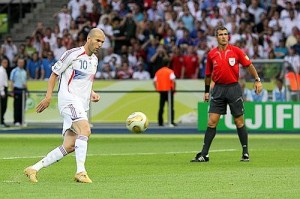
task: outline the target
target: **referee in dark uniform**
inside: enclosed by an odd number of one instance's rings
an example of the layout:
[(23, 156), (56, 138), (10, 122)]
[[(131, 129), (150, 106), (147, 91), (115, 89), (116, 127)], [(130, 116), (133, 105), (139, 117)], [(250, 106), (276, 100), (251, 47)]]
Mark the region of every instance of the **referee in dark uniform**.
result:
[[(242, 146), (242, 156), (241, 161), (249, 162), (248, 143), (248, 136), (244, 122), (244, 108), (242, 94), (242, 89), (238, 83), (239, 77), (239, 64), (246, 68), (250, 74), (254, 77), (255, 81), (254, 86), (257, 94), (262, 91), (262, 86), (260, 79), (254, 66), (247, 56), (242, 50), (235, 46), (228, 44), (229, 36), (228, 30), (225, 27), (221, 26), (216, 28), (215, 32), (218, 44), (218, 46), (209, 52), (207, 58), (205, 84), (205, 88), (204, 101), (209, 101), (209, 96), (210, 98), (209, 117), (207, 129), (204, 137), (204, 141), (202, 151), (197, 154), (195, 158), (190, 161), (193, 162), (209, 162), (209, 148), (216, 134), (216, 128), (221, 115), (225, 115), (226, 113), (227, 105), (229, 105), (237, 130), (240, 142)], [(210, 94), (210, 87), (211, 79), (215, 84)]]

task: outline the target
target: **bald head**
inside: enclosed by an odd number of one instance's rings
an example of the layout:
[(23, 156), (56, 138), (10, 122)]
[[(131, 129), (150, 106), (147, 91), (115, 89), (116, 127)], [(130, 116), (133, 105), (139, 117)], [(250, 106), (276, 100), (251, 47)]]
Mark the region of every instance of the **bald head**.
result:
[(86, 52), (89, 56), (90, 55), (97, 52), (101, 48), (103, 44), (105, 39), (105, 35), (103, 31), (101, 29), (97, 28), (92, 28), (94, 29), (91, 29), (87, 37), (87, 41), (85, 45)]
[(92, 28), (94, 29), (91, 29), (88, 35), (88, 37), (96, 37), (98, 35), (104, 36), (105, 34), (104, 33), (101, 29), (97, 28)]

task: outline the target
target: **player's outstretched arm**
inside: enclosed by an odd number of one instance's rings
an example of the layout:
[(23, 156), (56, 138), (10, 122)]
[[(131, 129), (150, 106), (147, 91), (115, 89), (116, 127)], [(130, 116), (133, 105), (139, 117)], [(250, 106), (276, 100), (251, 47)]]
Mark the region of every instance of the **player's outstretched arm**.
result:
[(49, 79), (48, 84), (47, 92), (45, 98), (38, 104), (36, 108), (36, 112), (39, 113), (45, 110), (49, 105), (51, 101), (52, 94), (55, 86), (56, 80), (58, 75), (52, 72), (52, 73)]

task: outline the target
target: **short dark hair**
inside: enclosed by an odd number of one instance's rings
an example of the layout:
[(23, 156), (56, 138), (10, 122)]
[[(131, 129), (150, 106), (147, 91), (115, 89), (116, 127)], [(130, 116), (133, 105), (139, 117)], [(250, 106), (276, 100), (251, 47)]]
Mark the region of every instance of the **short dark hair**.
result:
[(218, 34), (218, 31), (221, 30), (226, 30), (228, 33), (228, 29), (224, 26), (219, 26), (215, 28), (215, 36), (219, 35)]

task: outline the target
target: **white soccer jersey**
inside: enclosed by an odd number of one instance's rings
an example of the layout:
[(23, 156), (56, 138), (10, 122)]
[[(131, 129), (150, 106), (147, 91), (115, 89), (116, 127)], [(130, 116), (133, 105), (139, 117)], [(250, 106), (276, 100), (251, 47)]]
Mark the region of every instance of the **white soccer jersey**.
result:
[(67, 106), (71, 104), (81, 106), (86, 112), (89, 108), (90, 98), (94, 77), (97, 70), (98, 58), (93, 54), (90, 56), (87, 55), (83, 46), (82, 47), (74, 48), (67, 51), (63, 54), (59, 61), (56, 62), (52, 67), (52, 71), (58, 75), (59, 75), (58, 98), (58, 104), (60, 112)]

